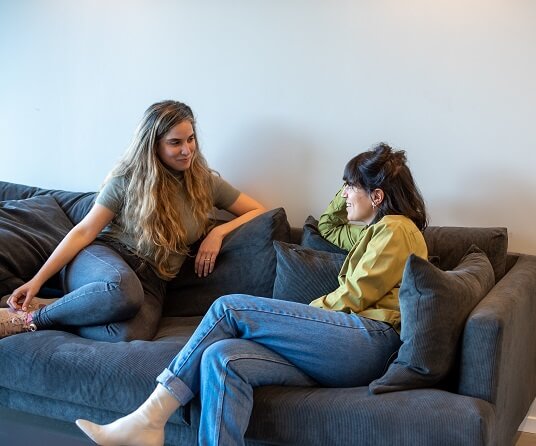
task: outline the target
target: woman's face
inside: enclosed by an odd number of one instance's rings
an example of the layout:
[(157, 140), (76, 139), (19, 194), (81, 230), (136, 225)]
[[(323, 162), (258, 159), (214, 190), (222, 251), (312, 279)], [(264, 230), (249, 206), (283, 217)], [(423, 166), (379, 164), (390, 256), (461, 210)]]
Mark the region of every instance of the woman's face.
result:
[(159, 140), (156, 151), (159, 158), (165, 165), (175, 171), (181, 172), (190, 168), (193, 157), (196, 150), (196, 141), (193, 127), (190, 121), (183, 121), (173, 127)]
[(346, 198), (346, 205), (348, 220), (351, 221), (358, 221), (370, 224), (376, 216), (377, 210), (372, 204), (372, 200), (368, 193), (365, 190), (358, 186), (352, 186), (345, 183), (343, 187), (342, 197)]

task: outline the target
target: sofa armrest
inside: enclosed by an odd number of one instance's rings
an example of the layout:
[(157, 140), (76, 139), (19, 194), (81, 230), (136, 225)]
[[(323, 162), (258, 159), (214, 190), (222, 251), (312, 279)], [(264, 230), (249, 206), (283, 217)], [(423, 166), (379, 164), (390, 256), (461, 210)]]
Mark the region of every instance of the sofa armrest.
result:
[(459, 377), (458, 393), (487, 400), (496, 406), (500, 425), (498, 431), (504, 439), (511, 438), (517, 428), (525, 416), (536, 394), (536, 348), (533, 343), (536, 338), (536, 256), (521, 254), (513, 266), (471, 313), (467, 321), (462, 338)]

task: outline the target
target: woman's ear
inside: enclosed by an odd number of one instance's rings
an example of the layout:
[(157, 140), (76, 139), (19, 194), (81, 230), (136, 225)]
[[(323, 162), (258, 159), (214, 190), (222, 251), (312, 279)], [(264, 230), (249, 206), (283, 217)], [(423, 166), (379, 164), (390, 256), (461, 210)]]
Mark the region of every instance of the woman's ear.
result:
[(381, 189), (377, 188), (372, 191), (371, 195), (371, 199), (374, 207), (376, 207), (380, 206), (384, 199), (384, 191)]

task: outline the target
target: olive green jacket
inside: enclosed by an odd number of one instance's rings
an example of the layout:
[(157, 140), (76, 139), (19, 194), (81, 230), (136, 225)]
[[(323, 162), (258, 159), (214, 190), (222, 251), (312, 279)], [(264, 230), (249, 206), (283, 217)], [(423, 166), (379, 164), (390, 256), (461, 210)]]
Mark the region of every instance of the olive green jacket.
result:
[(319, 231), (329, 241), (349, 251), (338, 276), (339, 286), (336, 290), (311, 302), (311, 306), (357, 314), (361, 316), (389, 323), (396, 329), (400, 330), (400, 309), (398, 296), (404, 268), (408, 256), (413, 253), (422, 258), (427, 258), (427, 247), (422, 233), (410, 219), (401, 215), (387, 215), (377, 222), (368, 226), (350, 224), (346, 217), (346, 202), (339, 192), (319, 220)]

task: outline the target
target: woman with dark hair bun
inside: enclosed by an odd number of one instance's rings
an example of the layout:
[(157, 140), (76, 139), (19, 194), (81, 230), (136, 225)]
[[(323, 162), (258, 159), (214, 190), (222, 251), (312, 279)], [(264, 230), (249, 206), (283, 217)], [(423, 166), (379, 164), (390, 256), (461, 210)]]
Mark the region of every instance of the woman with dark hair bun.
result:
[(253, 387), (269, 385), (343, 387), (362, 386), (381, 376), (391, 357), (401, 345), (399, 334), (401, 324), (398, 293), (406, 260), (411, 253), (426, 259), (428, 251), (421, 231), (426, 227), (427, 219), (424, 202), (413, 180), (403, 151), (395, 151), (384, 143), (357, 156), (346, 165), (343, 178), (345, 183), (320, 219), (319, 227), (326, 238), (350, 251), (339, 274), (339, 287), (332, 292), (315, 300), (309, 305), (273, 299), (236, 294), (221, 297), (215, 301), (188, 342), (159, 377), (156, 389), (136, 411), (110, 424), (102, 426), (83, 420), (77, 420), (77, 425), (99, 445), (132, 445), (161, 446), (164, 442), (164, 426), (174, 411), (198, 395), (201, 400), (201, 416), (198, 435), (198, 445), (242, 445), (253, 406)]
[[(404, 151), (395, 151), (385, 143), (381, 143), (373, 149), (358, 155), (348, 162), (345, 168), (343, 179), (350, 190), (360, 189), (371, 196), (373, 208), (377, 207), (374, 222), (381, 220), (385, 215), (403, 215), (411, 219), (422, 232), (427, 225), (427, 218), (423, 199), (414, 181), (411, 173), (407, 165), (406, 155)], [(380, 193), (383, 199), (379, 201)]]

